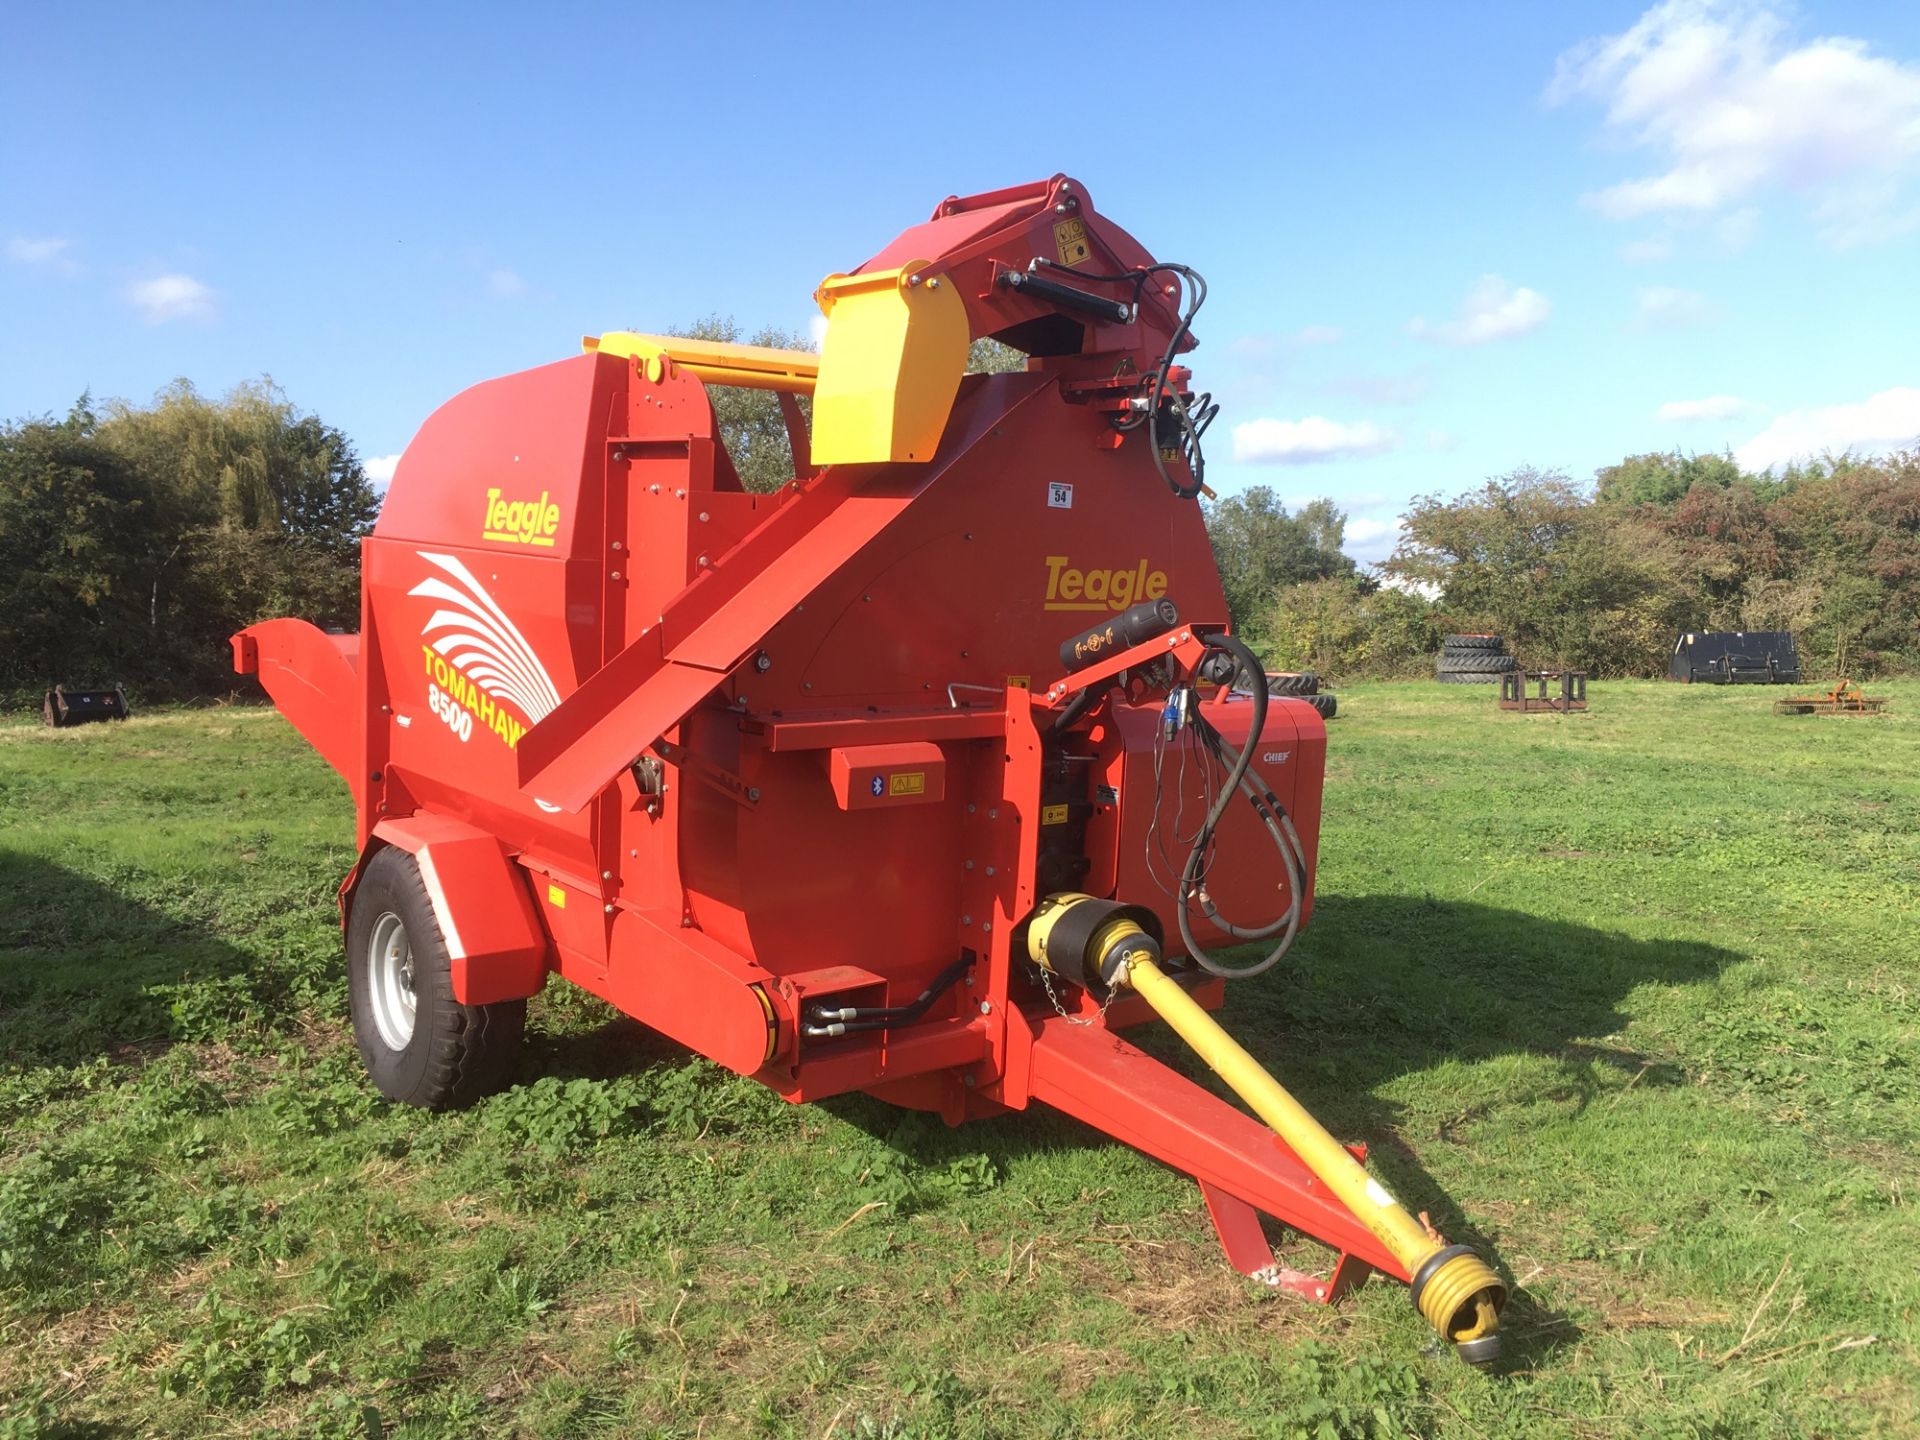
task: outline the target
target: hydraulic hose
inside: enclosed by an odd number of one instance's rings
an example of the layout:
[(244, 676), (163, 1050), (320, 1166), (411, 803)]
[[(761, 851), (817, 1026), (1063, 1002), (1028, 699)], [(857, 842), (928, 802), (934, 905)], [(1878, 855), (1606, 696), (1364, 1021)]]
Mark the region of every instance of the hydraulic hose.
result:
[[(1268, 971), (1285, 955), (1298, 931), (1301, 893), (1306, 883), (1299, 836), (1275, 797), (1260, 794), (1247, 779), (1253, 755), (1261, 741), (1268, 705), (1264, 672), (1255, 654), (1236, 636), (1221, 634), (1208, 638), (1208, 647), (1229, 653), (1248, 677), (1253, 707), (1246, 739), (1231, 766), (1189, 852), (1175, 896), (1179, 931), (1190, 957), (1204, 970), (1227, 979), (1252, 978)], [(1287, 871), (1290, 901), (1284, 914), (1264, 927), (1240, 927), (1225, 919), (1201, 890), (1201, 874), (1218, 824), (1237, 793), (1244, 794), (1273, 837)], [(1191, 912), (1196, 894), (1200, 895), (1203, 915), (1236, 940), (1259, 940), (1279, 932), (1281, 938), (1269, 953), (1249, 966), (1225, 966), (1199, 942), (1193, 931)], [(1202, 735), (1218, 755), (1222, 744), (1218, 732), (1202, 719)]]
[(963, 955), (945, 970), (913, 1001), (904, 1005), (888, 1007), (829, 1007), (815, 1003), (807, 1007), (802, 1034), (812, 1038), (832, 1038), (847, 1034), (869, 1032), (911, 1023), (925, 1014), (937, 999), (957, 982), (974, 962), (973, 955)]

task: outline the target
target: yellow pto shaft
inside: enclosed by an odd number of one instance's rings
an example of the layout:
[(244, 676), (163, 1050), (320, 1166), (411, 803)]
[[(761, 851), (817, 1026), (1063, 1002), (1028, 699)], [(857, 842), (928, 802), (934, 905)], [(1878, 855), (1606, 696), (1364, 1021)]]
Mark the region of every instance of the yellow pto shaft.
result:
[(1503, 1282), (1471, 1249), (1437, 1240), (1238, 1043), (1173, 980), (1169, 979), (1142, 944), (1127, 955), (1122, 982), (1133, 988), (1302, 1160), (1405, 1267), (1412, 1280), (1413, 1302), (1424, 1318), (1470, 1362), (1485, 1364), (1499, 1356), (1498, 1317), (1507, 1295)]

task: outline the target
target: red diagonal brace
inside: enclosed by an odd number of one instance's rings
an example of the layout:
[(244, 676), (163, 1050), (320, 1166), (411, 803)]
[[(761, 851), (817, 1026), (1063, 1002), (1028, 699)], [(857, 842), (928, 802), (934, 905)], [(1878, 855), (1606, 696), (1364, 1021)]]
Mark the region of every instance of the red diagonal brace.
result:
[(1200, 1183), (1230, 1261), (1249, 1275), (1275, 1264), (1255, 1212), (1263, 1213), (1342, 1252), (1332, 1278), (1321, 1281), (1302, 1276), (1309, 1298), (1332, 1299), (1375, 1269), (1403, 1280), (1410, 1278), (1388, 1250), (1266, 1126), (1101, 1027), (1072, 1025), (1056, 1017), (1040, 1021), (1031, 1047), (1031, 1095), (1194, 1177)]

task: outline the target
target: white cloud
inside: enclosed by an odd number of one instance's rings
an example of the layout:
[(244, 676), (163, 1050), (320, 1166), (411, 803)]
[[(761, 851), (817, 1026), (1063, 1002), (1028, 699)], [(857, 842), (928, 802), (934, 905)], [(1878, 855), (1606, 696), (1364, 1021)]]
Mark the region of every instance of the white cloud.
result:
[(1431, 325), (1424, 317), (1415, 317), (1407, 328), (1414, 336), (1450, 345), (1473, 346), (1518, 336), (1534, 330), (1546, 320), (1552, 306), (1537, 290), (1514, 286), (1496, 274), (1483, 275), (1470, 289), (1456, 320)]
[(1699, 399), (1671, 401), (1660, 405), (1655, 417), (1662, 422), (1682, 422), (1723, 420), (1737, 417), (1745, 413), (1749, 407), (1743, 399), (1729, 395), (1717, 395)]
[(1403, 526), (1399, 520), (1380, 520), (1365, 518), (1350, 519), (1345, 528), (1345, 538), (1350, 545), (1365, 546), (1388, 536), (1396, 535)]
[(1656, 286), (1643, 288), (1637, 293), (1634, 314), (1628, 327), (1638, 331), (1682, 329), (1707, 324), (1717, 318), (1717, 312), (1704, 295), (1694, 291), (1673, 287)]
[(1869, 243), (1920, 225), (1920, 209), (1907, 199), (1910, 182), (1920, 173), (1920, 66), (1876, 56), (1864, 40), (1837, 36), (1797, 43), (1780, 8), (1766, 0), (1667, 0), (1648, 9), (1626, 33), (1591, 40), (1561, 55), (1546, 96), (1552, 104), (1585, 94), (1605, 106), (1607, 128), (1617, 139), (1655, 155), (1655, 170), (1588, 195), (1585, 202), (1609, 218), (1725, 211), (1774, 190), (1798, 194), (1808, 202), (1827, 239), (1838, 245)]
[(1369, 422), (1346, 424), (1311, 415), (1299, 421), (1261, 418), (1233, 426), (1233, 460), (1241, 463), (1294, 465), (1379, 454), (1397, 447), (1399, 438), (1392, 432)]
[(1673, 252), (1673, 241), (1671, 235), (1650, 236), (1624, 245), (1620, 252), (1621, 258), (1629, 263), (1641, 264), (1662, 262), (1670, 258)]
[(1338, 343), (1343, 337), (1344, 331), (1339, 327), (1320, 324), (1310, 324), (1295, 332), (1293, 337), (1294, 343), (1300, 346), (1312, 346)]
[(1348, 519), (1344, 530), (1342, 550), (1361, 564), (1374, 564), (1386, 560), (1397, 546), (1404, 527), (1404, 521), (1398, 518), (1384, 519), (1354, 517)]
[(77, 273), (80, 268), (68, 253), (72, 243), (64, 238), (51, 237), (35, 238), (16, 236), (8, 240), (5, 257), (12, 263), (50, 269), (60, 274), (71, 275)]
[(1920, 387), (1894, 387), (1869, 396), (1864, 402), (1793, 411), (1777, 417), (1766, 429), (1735, 449), (1735, 459), (1745, 470), (1763, 470), (1794, 461), (1847, 452), (1870, 454), (1912, 448), (1920, 444)]
[(376, 491), (384, 492), (391, 481), (401, 457), (399, 453), (367, 458), (362, 462), (363, 468), (371, 484)]
[(486, 278), (486, 288), (489, 295), (499, 299), (515, 299), (523, 297), (527, 292), (528, 284), (511, 268), (499, 267), (490, 271)]
[(1423, 441), (1425, 449), (1435, 452), (1445, 452), (1457, 449), (1461, 443), (1461, 438), (1446, 430), (1436, 428), (1427, 431)]
[(816, 313), (811, 316), (808, 323), (808, 332), (815, 350), (821, 349), (824, 344), (828, 328), (828, 318), (824, 315)]
[(156, 325), (176, 320), (204, 322), (212, 319), (214, 314), (214, 292), (203, 283), (185, 274), (169, 273), (136, 282), (125, 288), (124, 297), (142, 316), (147, 324)]

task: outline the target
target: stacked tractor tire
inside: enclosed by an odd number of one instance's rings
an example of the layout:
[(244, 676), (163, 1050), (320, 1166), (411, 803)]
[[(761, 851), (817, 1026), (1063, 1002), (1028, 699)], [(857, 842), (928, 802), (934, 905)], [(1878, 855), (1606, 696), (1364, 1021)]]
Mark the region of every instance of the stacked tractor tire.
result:
[(1332, 693), (1321, 693), (1319, 677), (1315, 672), (1280, 672), (1268, 674), (1269, 694), (1305, 699), (1325, 719), (1332, 719), (1337, 713), (1337, 699)]
[(1443, 683), (1466, 684), (1497, 683), (1503, 673), (1519, 668), (1517, 660), (1506, 651), (1502, 637), (1494, 634), (1469, 633), (1447, 635), (1436, 668), (1437, 679)]

